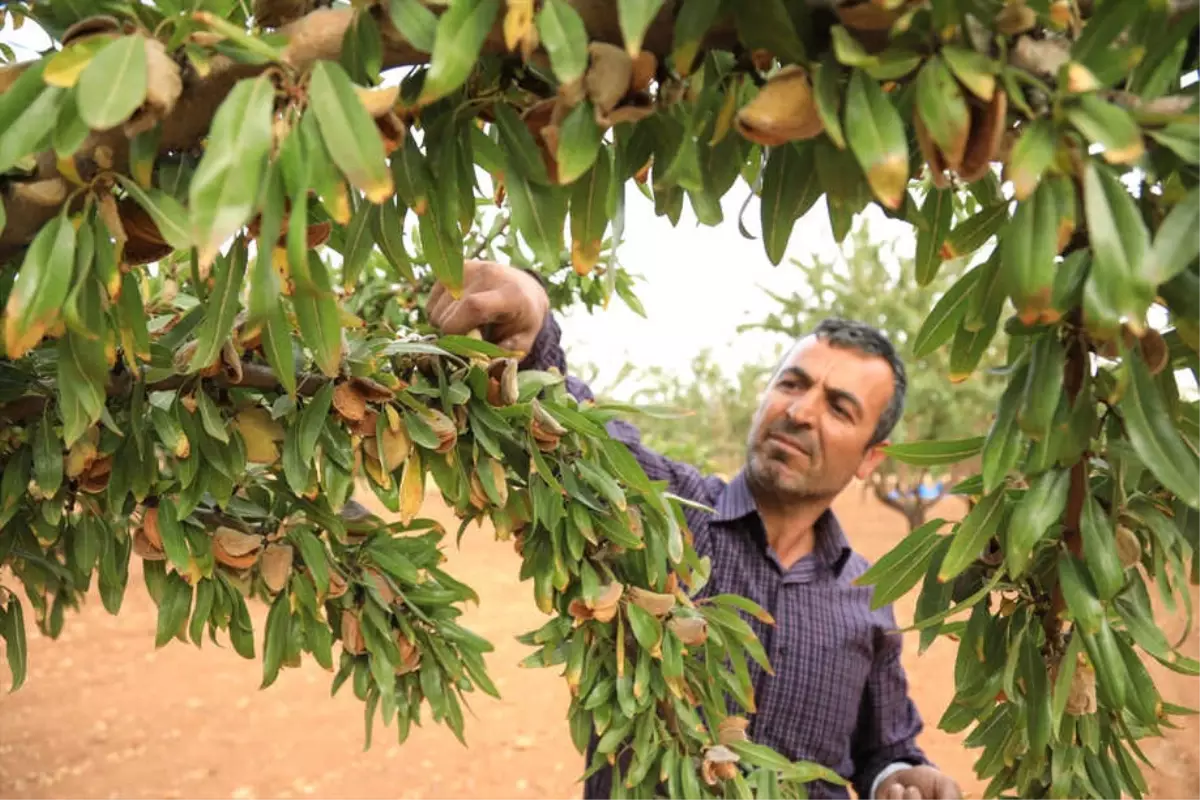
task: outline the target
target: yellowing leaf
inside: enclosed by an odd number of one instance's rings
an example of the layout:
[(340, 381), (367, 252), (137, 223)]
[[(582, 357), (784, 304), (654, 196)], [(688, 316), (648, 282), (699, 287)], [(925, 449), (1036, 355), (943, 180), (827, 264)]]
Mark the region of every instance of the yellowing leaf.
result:
[(43, 76), (48, 85), (64, 88), (70, 88), (75, 85), (79, 77), (92, 60), (112, 40), (103, 36), (91, 36), (75, 41), (48, 59)]
[(60, 214), (44, 225), (35, 237), (26, 253), (5, 308), (5, 347), (8, 358), (16, 360), (38, 344), (47, 330), (57, 319), (68, 293), (74, 265), (75, 229), (68, 219)]
[(202, 274), (206, 274), (221, 245), (249, 220), (258, 199), (264, 164), (272, 144), (273, 85), (267, 75), (237, 83), (215, 114), (208, 137), (206, 150), (189, 185), (189, 208), (191, 216), (192, 239), (197, 250)]
[(620, 29), (625, 43), (626, 50), (631, 57), (636, 58), (641, 51), (642, 42), (646, 31), (663, 5), (664, 0), (617, 0), (617, 10)]
[(882, 204), (895, 211), (902, 205), (908, 180), (908, 148), (903, 124), (894, 106), (875, 81), (857, 69), (851, 78), (846, 101), (846, 135), (851, 149), (863, 169), (870, 187)]
[(420, 511), (424, 496), (424, 470), (421, 463), (420, 450), (414, 448), (404, 465), (400, 483), (400, 508), (399, 512), (402, 523), (406, 525), (410, 523)]
[(111, 41), (93, 57), (79, 76), (77, 97), (80, 115), (90, 128), (100, 131), (112, 128), (125, 121), (145, 101), (148, 87), (146, 47), (142, 35), (129, 35)]
[(314, 67), (310, 87), (310, 107), (314, 114), (327, 150), (334, 163), (352, 185), (361, 191), (374, 203), (381, 203), (393, 194), (394, 186), (387, 162), (382, 139), (377, 128), (349, 77), (338, 63), (322, 60)]
[(284, 431), (278, 422), (272, 419), (268, 409), (256, 406), (239, 412), (234, 418), (234, 423), (246, 446), (246, 457), (248, 462), (272, 465), (279, 457), (279, 449), (276, 443), (284, 439)]

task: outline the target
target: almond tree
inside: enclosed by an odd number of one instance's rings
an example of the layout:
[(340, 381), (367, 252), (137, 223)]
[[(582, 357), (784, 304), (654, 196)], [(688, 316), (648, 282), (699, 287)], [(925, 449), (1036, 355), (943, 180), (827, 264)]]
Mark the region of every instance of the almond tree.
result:
[[(546, 624), (526, 637), (530, 664), (560, 666), (571, 690), (570, 729), (577, 745), (600, 733), (598, 762), (630, 749), (629, 769), (613, 785), (634, 796), (796, 796), (826, 769), (781, 758), (725, 725), (727, 695), (751, 708), (745, 658), (766, 659), (740, 612), (763, 613), (740, 597), (693, 600), (709, 569), (691, 548), (679, 502), (646, 477), (602, 427), (622, 407), (575, 404), (557, 374), (518, 371), (515, 358), (472, 337), (433, 337), (421, 319), (423, 290), (433, 278), (457, 288), (483, 191), (506, 209), (528, 262), (553, 276), (567, 252), (581, 291), (618, 292), (624, 189), (633, 180), (673, 224), (687, 199), (703, 224), (723, 224), (719, 200), (742, 176), (761, 196), (765, 253), (778, 264), (797, 219), (822, 198), (839, 240), (868, 204), (915, 228), (917, 283), (957, 270), (915, 335), (969, 377), (1002, 327), (1009, 337), (1005, 388), (984, 440), (912, 443), (897, 451), (932, 465), (980, 455), (981, 472), (963, 486), (974, 507), (961, 522), (923, 524), (867, 576), (881, 604), (923, 581), (917, 615), (925, 645), (941, 632), (958, 637), (957, 693), (940, 726), (968, 734), (990, 794), (1109, 797), (1143, 791), (1138, 739), (1159, 733), (1181, 709), (1160, 699), (1141, 657), (1196, 674), (1152, 619), (1150, 585), (1171, 605), (1197, 567), (1197, 405), (1180, 401), (1177, 376), (1197, 369), (1197, 138), (1195, 8), (1172, 0), (873, 0), (869, 2), (489, 0), (354, 2), (195, 0), (51, 0), (5, 4), (6, 18), (42, 28), (53, 50), (0, 70), (0, 293), (4, 294), (0, 538), (2, 625), (14, 686), (23, 682), (27, 625), (54, 636), (95, 578), (104, 606), (119, 613), (133, 554), (160, 609), (157, 641), (227, 637), (242, 656), (262, 658), (265, 686), (308, 653), (403, 737), (426, 714), (462, 734), (464, 695), (494, 692), (481, 659), (490, 646), (456, 622), (472, 591), (440, 568), (442, 529), (419, 515), (428, 477), (464, 521), (484, 517), (516, 544)], [(400, 518), (390, 525), (345, 503), (360, 479)], [(264, 631), (253, 632), (245, 599), (271, 604)], [(400, 85), (380, 80), (393, 67), (408, 67)], [(968, 193), (980, 210), (955, 222)], [(959, 261), (994, 242), (989, 259)]]

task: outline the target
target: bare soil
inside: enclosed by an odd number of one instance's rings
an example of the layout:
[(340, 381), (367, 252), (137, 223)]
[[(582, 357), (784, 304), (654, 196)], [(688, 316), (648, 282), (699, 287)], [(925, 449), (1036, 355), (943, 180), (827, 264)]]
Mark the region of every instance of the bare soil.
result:
[[(571, 744), (564, 719), (568, 700), (565, 686), (554, 671), (517, 668), (527, 649), (512, 638), (543, 623), (533, 603), (531, 586), (517, 581), (518, 561), (509, 543), (495, 542), (488, 531), (472, 529), (458, 550), (448, 541), (449, 570), (478, 589), (482, 603), (468, 611), (467, 623), (497, 646), (488, 663), (503, 700), (479, 696), (467, 721), (467, 749), (445, 729), (427, 725), (399, 747), (392, 729), (376, 724), (374, 746), (365, 753), (362, 708), (347, 687), (334, 699), (329, 694), (331, 675), (309, 660), (298, 670), (285, 670), (275, 685), (260, 692), (261, 666), (206, 641), (202, 649), (174, 641), (158, 651), (153, 648), (156, 612), (135, 565), (121, 615), (108, 616), (96, 597), (68, 622), (58, 642), (31, 635), (28, 683), (15, 694), (7, 694), (7, 666), (0, 671), (0, 797), (179, 798), (339, 798), (578, 797), (581, 759)], [(978, 798), (983, 788), (970, 769), (978, 753), (964, 749), (961, 735), (948, 735), (934, 727), (953, 694), (954, 643), (942, 639), (918, 658), (915, 634), (908, 634), (905, 657), (913, 697), (927, 722), (920, 743), (941, 768), (957, 777), (970, 797)], [(1143, 748), (1158, 768), (1148, 774), (1153, 797), (1200, 797), (1197, 717), (1191, 717), (1164, 739), (1147, 741)], [(835, 506), (857, 549), (873, 561), (897, 543), (905, 531), (902, 519), (854, 487)], [(1168, 700), (1200, 707), (1200, 682), (1150, 665)], [(900, 622), (911, 621), (916, 591), (896, 605)], [(936, 510), (941, 517), (961, 513), (953, 500)], [(257, 631), (261, 631), (267, 608), (252, 606)], [(1181, 621), (1165, 620), (1169, 632), (1182, 633)], [(1197, 657), (1197, 637), (1194, 632), (1185, 651)], [(446, 522), (450, 514), (430, 499)]]

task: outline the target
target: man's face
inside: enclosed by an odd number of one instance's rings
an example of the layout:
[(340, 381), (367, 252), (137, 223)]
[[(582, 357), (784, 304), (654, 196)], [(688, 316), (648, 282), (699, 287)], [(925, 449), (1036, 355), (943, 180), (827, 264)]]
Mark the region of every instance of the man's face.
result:
[(748, 439), (747, 473), (753, 488), (783, 501), (837, 495), (853, 477), (866, 478), (885, 456), (881, 449), (884, 442), (868, 447), (877, 424), (892, 397), (894, 376), (886, 360), (850, 349), (834, 347), (811, 335), (797, 342), (768, 387), (754, 417)]

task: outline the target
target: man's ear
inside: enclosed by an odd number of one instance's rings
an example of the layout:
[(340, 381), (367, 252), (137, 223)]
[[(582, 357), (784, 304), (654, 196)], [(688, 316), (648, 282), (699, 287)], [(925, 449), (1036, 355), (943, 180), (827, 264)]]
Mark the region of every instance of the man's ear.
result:
[(887, 456), (883, 449), (890, 444), (890, 440), (885, 440), (869, 447), (866, 452), (856, 471), (856, 477), (860, 480), (865, 480), (879, 465)]

